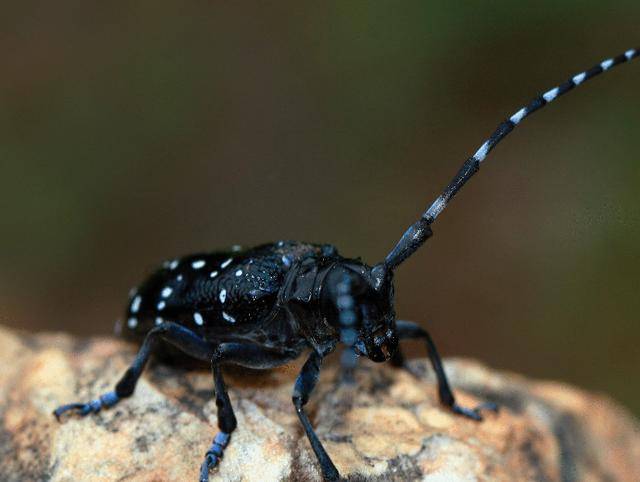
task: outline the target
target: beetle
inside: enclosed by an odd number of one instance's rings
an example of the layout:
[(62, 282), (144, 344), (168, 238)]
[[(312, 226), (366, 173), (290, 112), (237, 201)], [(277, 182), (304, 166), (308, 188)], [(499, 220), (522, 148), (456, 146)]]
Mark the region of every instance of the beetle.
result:
[(640, 49), (631, 49), (617, 56), (607, 59), (538, 96), (502, 123), (471, 157), (466, 160), (454, 178), (418, 220), (409, 227), (383, 261), (370, 267), (359, 259), (344, 258), (332, 245), (282, 241), (246, 249), (234, 247), (226, 251), (191, 255), (167, 262), (130, 295), (124, 332), (126, 337), (142, 342), (135, 359), (113, 390), (89, 402), (63, 405), (53, 412), (58, 419), (67, 412), (85, 415), (110, 407), (133, 394), (137, 382), (150, 356), (179, 352), (211, 364), (214, 385), (219, 430), (206, 454), (200, 470), (200, 482), (206, 482), (212, 469), (218, 466), (237, 424), (221, 369), (222, 365), (231, 364), (258, 369), (277, 367), (297, 358), (305, 351), (309, 353), (293, 387), (292, 402), (321, 468), (324, 480), (338, 480), (339, 473), (316, 435), (304, 408), (317, 382), (322, 362), (342, 342), (346, 347), (341, 360), (347, 375), (354, 369), (357, 356), (365, 356), (375, 362), (391, 361), (396, 366), (403, 366), (403, 357), (398, 346), (401, 339), (423, 339), (436, 376), (440, 402), (454, 413), (478, 421), (482, 420), (482, 410), (497, 410), (497, 406), (489, 401), (471, 409), (458, 404), (450, 387), (436, 346), (427, 331), (417, 324), (395, 319), (393, 278), (395, 269), (412, 255), (432, 234), (431, 225), (459, 190), (477, 171), (491, 150), (529, 115), (595, 76), (639, 56)]

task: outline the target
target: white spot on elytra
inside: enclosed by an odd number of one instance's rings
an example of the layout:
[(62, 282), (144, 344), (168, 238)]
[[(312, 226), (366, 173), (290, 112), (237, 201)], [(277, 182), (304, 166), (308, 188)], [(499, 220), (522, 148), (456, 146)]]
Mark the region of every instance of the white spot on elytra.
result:
[(550, 102), (554, 100), (557, 96), (559, 91), (559, 87), (557, 87), (550, 90), (543, 94), (543, 98), (548, 102)]
[(226, 289), (222, 289), (219, 294), (219, 299), (221, 303), (224, 303), (226, 299), (227, 292)]
[(227, 321), (231, 323), (235, 323), (236, 322), (235, 318), (223, 311), (222, 314), (223, 318)]
[(183, 275), (181, 274), (179, 275), (178, 275), (176, 279), (178, 282), (182, 282), (183, 280)]
[(527, 112), (526, 108), (522, 108), (517, 112), (513, 115), (512, 115), (510, 119), (513, 123), (517, 125), (525, 116)]
[(235, 273), (236, 278), (237, 277), (240, 277), (242, 275), (243, 271), (240, 269), (238, 269)]
[(133, 300), (131, 304), (131, 308), (130, 309), (132, 313), (137, 313), (139, 310), (141, 302), (141, 298), (140, 296), (136, 296)]
[(129, 318), (127, 322), (127, 326), (132, 329), (137, 327), (138, 323), (138, 322), (137, 318), (133, 317), (131, 318)]
[(613, 64), (613, 59), (607, 59), (603, 61), (602, 61), (600, 65), (604, 71), (608, 70)]
[(165, 301), (159, 301), (157, 305), (157, 310), (162, 310), (164, 309), (166, 305)]
[(635, 50), (633, 49), (631, 49), (625, 52), (625, 56), (629, 61), (632, 58), (635, 53)]
[(204, 322), (204, 320), (201, 314), (197, 312), (196, 311), (193, 315), (194, 320), (196, 324), (202, 326)]
[(210, 278), (214, 278), (218, 275), (218, 271), (212, 271), (210, 274)]
[(229, 258), (221, 264), (221, 268), (223, 269), (227, 267), (232, 261), (232, 258)]
[(172, 294), (173, 290), (172, 288), (167, 286), (168, 287), (163, 288), (161, 295), (163, 298), (167, 298)]
[(191, 263), (192, 268), (195, 269), (200, 269), (206, 265), (204, 264), (206, 264), (204, 260), (196, 260)]
[(163, 323), (163, 319), (160, 317), (156, 317), (155, 322), (156, 325), (161, 325)]
[(583, 72), (582, 73), (575, 75), (572, 79), (575, 85), (580, 85), (584, 80), (586, 76), (586, 74), (587, 73)]
[(291, 261), (287, 256), (283, 255), (281, 259), (282, 259), (283, 264), (288, 267), (291, 266)]
[(284, 245), (284, 241), (278, 241), (277, 246), (279, 247), (283, 247)]
[(179, 263), (179, 261), (178, 260), (174, 260), (169, 263), (169, 268), (172, 270), (176, 269), (178, 267)]

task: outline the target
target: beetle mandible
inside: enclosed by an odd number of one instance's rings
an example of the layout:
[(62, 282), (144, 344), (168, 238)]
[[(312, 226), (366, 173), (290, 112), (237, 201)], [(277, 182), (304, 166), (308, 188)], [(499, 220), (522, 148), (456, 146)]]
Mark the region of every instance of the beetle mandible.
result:
[(133, 394), (137, 382), (151, 354), (159, 354), (166, 346), (212, 365), (219, 430), (206, 454), (200, 470), (200, 482), (206, 482), (212, 469), (219, 464), (237, 424), (220, 365), (232, 364), (259, 369), (267, 369), (282, 365), (310, 351), (295, 383), (292, 398), (294, 407), (320, 465), (324, 480), (338, 480), (339, 473), (316, 435), (304, 408), (317, 382), (322, 361), (341, 343), (347, 346), (341, 361), (347, 372), (353, 370), (358, 354), (377, 362), (389, 361), (400, 367), (404, 362), (397, 343), (402, 339), (423, 339), (437, 379), (440, 402), (456, 414), (480, 421), (482, 409), (496, 410), (497, 406), (489, 401), (474, 408), (460, 407), (452, 393), (434, 343), (426, 330), (417, 324), (395, 319), (393, 275), (396, 268), (416, 251), (432, 234), (431, 225), (458, 191), (477, 171), (491, 150), (527, 116), (595, 76), (639, 56), (640, 49), (630, 49), (570, 78), (565, 82), (537, 97), (499, 125), (493, 133), (464, 164), (442, 193), (414, 224), (410, 226), (383, 261), (373, 266), (340, 256), (334, 246), (285, 241), (263, 245), (250, 249), (235, 247), (228, 251), (192, 255), (167, 262), (131, 294), (124, 331), (127, 337), (143, 341), (137, 356), (113, 390), (89, 402), (64, 405), (53, 411), (57, 418), (70, 411), (82, 415), (98, 412)]

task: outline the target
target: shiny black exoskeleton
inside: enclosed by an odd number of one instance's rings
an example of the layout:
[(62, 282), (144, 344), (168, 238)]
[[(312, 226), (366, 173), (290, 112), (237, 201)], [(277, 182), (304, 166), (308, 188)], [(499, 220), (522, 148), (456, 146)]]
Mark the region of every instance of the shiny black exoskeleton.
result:
[(166, 354), (169, 349), (212, 364), (219, 429), (201, 467), (200, 481), (208, 480), (210, 470), (218, 464), (236, 426), (236, 421), (220, 367), (227, 364), (263, 369), (279, 366), (309, 351), (309, 355), (295, 383), (292, 399), (296, 411), (319, 462), (325, 480), (338, 480), (339, 474), (315, 433), (304, 409), (317, 381), (322, 360), (342, 342), (347, 348), (341, 360), (348, 374), (354, 368), (356, 355), (364, 355), (376, 362), (391, 360), (394, 365), (404, 365), (397, 343), (402, 339), (424, 339), (437, 378), (440, 401), (453, 412), (480, 421), (480, 408), (497, 409), (491, 402), (472, 409), (458, 406), (449, 386), (435, 345), (426, 331), (414, 323), (396, 320), (394, 309), (393, 273), (396, 268), (422, 245), (432, 234), (431, 225), (462, 186), (476, 173), (490, 151), (528, 115), (594, 76), (639, 56), (640, 50), (631, 49), (572, 77), (559, 86), (540, 95), (501, 124), (493, 134), (463, 166), (439, 197), (405, 233), (384, 260), (372, 267), (358, 260), (342, 258), (333, 246), (281, 241), (245, 250), (237, 248), (224, 252), (195, 255), (169, 261), (131, 294), (125, 326), (121, 328), (127, 337), (142, 340), (142, 345), (134, 361), (113, 390), (90, 402), (65, 405), (54, 411), (57, 418), (69, 410), (85, 415), (113, 405), (133, 393), (136, 384), (151, 354)]
[(317, 381), (321, 362), (342, 341), (352, 348), (342, 358), (348, 374), (353, 368), (356, 355), (364, 355), (376, 362), (383, 362), (393, 356), (396, 364), (403, 364), (398, 349), (398, 338), (426, 338), (439, 381), (441, 400), (453, 411), (480, 420), (479, 409), (466, 409), (457, 405), (446, 380), (439, 357), (427, 333), (414, 323), (396, 321), (393, 305), (392, 273), (381, 264), (373, 268), (359, 261), (341, 257), (333, 246), (281, 241), (245, 250), (238, 247), (229, 251), (195, 255), (168, 261), (139, 287), (131, 291), (126, 324), (119, 329), (126, 338), (143, 341), (135, 361), (112, 391), (91, 402), (62, 406), (56, 412), (56, 416), (73, 409), (82, 414), (99, 411), (132, 394), (136, 383), (150, 355), (172, 356), (178, 351), (212, 364), (220, 430), (202, 464), (200, 480), (208, 480), (209, 470), (217, 465), (236, 425), (236, 421), (219, 365), (228, 363), (252, 368), (265, 369), (285, 364), (310, 349), (310, 355), (299, 376), (293, 394), (293, 403), (320, 463), (325, 480), (337, 480), (338, 473), (314, 432), (303, 408)]

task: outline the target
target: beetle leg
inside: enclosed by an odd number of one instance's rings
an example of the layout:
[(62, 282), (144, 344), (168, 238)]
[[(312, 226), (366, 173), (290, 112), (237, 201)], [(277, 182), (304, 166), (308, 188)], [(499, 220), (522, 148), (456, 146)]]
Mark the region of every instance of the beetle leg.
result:
[(399, 339), (424, 339), (426, 343), (428, 354), (433, 368), (436, 374), (438, 385), (438, 390), (440, 402), (454, 412), (477, 421), (482, 421), (481, 410), (486, 409), (486, 410), (497, 411), (499, 406), (492, 402), (486, 402), (474, 408), (466, 408), (458, 405), (448, 382), (441, 359), (438, 353), (435, 345), (431, 337), (427, 331), (415, 323), (401, 320), (397, 320), (396, 325), (396, 329)]
[(114, 390), (102, 395), (98, 398), (86, 403), (74, 403), (61, 406), (52, 413), (59, 419), (66, 412), (73, 411), (82, 416), (92, 413), (98, 413), (101, 409), (113, 406), (123, 398), (130, 397), (148, 360), (159, 340), (163, 340), (177, 347), (186, 353), (198, 359), (209, 360), (213, 351), (213, 346), (204, 340), (192, 331), (180, 325), (170, 322), (166, 322), (149, 331), (131, 366), (127, 370), (116, 386)]
[(392, 366), (396, 367), (401, 368), (405, 366), (405, 359), (400, 347), (398, 347), (395, 352), (392, 356), (389, 361), (390, 362)]
[(237, 425), (237, 421), (228, 395), (226, 385), (220, 368), (221, 354), (224, 344), (216, 350), (216, 353), (212, 359), (212, 369), (215, 388), (215, 393), (219, 431), (216, 435), (210, 447), (206, 452), (204, 461), (201, 465), (200, 476), (200, 482), (206, 482), (209, 480), (209, 472), (218, 464), (229, 441), (231, 434), (235, 429)]
[(279, 366), (289, 361), (297, 356), (299, 352), (278, 350), (257, 345), (236, 343), (223, 343), (216, 348), (211, 360), (215, 391), (219, 430), (206, 454), (200, 470), (200, 482), (209, 482), (209, 472), (218, 465), (223, 456), (223, 452), (229, 442), (231, 434), (236, 428), (237, 422), (229, 397), (221, 369), (221, 364), (233, 364), (256, 369), (265, 369)]
[(321, 467), (323, 478), (328, 481), (335, 481), (339, 480), (339, 473), (326, 452), (318, 438), (304, 410), (304, 406), (308, 401), (310, 395), (318, 381), (320, 366), (322, 358), (318, 353), (314, 351), (310, 355), (297, 378), (293, 391), (292, 400), (299, 419), (303, 426), (312, 448), (316, 455)]

